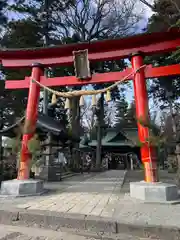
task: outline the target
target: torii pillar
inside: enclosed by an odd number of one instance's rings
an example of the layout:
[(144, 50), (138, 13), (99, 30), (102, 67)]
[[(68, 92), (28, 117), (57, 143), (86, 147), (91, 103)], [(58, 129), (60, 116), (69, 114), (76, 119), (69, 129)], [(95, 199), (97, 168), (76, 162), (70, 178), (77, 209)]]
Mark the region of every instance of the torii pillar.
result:
[(34, 135), (36, 129), (36, 125), (38, 113), (38, 109), (40, 90), (40, 86), (36, 84), (36, 83), (32, 81), (33, 79), (39, 82), (41, 77), (43, 74), (43, 70), (42, 65), (38, 63), (34, 63), (32, 66), (32, 72), (30, 80), (28, 99), (26, 113), (25, 121), (24, 130), (22, 138), (22, 144), (20, 158), (20, 165), (17, 179), (8, 181), (3, 181), (1, 185), (1, 194), (5, 195), (18, 196), (28, 196), (40, 194), (44, 193), (43, 185), (43, 181), (39, 180), (29, 179), (30, 167), (31, 155), (29, 151), (28, 146), (29, 141)]
[[(177, 186), (173, 184), (169, 184), (158, 182), (157, 158), (154, 147), (148, 142), (150, 135), (150, 129), (142, 125), (141, 122), (149, 120), (148, 93), (147, 95), (146, 82), (144, 68), (139, 68), (143, 66), (143, 58), (140, 52), (132, 55), (131, 61), (133, 70), (137, 71), (134, 76), (133, 82), (136, 108), (136, 113), (138, 124), (138, 129), (139, 139), (142, 144), (141, 149), (141, 158), (144, 165), (144, 169), (145, 177), (144, 181), (138, 182), (130, 182), (130, 196), (134, 198), (142, 200), (146, 202), (156, 202), (163, 203), (174, 202), (178, 201), (178, 195)], [(138, 71), (136, 70), (141, 69)]]
[(137, 53), (132, 55), (131, 61), (133, 70), (137, 72), (137, 69), (141, 69), (134, 75), (133, 83), (134, 87), (134, 91), (136, 108), (136, 113), (138, 128), (139, 139), (142, 144), (141, 149), (141, 158), (144, 165), (145, 181), (148, 182), (153, 183), (158, 181), (157, 170), (157, 156), (156, 156), (154, 147), (149, 144), (148, 141), (150, 135), (149, 130), (148, 128), (141, 125), (140, 120), (145, 122), (150, 119), (149, 118), (148, 93), (147, 95), (147, 93), (146, 82), (144, 68), (140, 68), (144, 65), (143, 60), (141, 53)]
[(22, 140), (21, 152), (20, 157), (20, 165), (17, 179), (20, 180), (25, 180), (29, 179), (30, 169), (31, 154), (29, 153), (28, 146), (29, 141), (34, 135), (36, 129), (36, 125), (38, 113), (38, 108), (40, 92), (40, 86), (31, 80), (35, 79), (38, 82), (40, 82), (40, 78), (43, 74), (43, 67), (38, 63), (34, 63), (32, 66), (32, 71), (29, 89), (28, 100), (27, 105), (25, 122), (23, 135)]

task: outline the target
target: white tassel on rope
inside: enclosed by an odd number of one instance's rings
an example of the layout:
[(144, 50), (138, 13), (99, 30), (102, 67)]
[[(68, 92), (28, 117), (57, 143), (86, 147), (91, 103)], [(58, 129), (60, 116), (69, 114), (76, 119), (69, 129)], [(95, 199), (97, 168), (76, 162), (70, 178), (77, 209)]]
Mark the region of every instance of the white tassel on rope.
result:
[(106, 93), (105, 98), (106, 102), (110, 102), (111, 100), (111, 92), (108, 90)]
[(80, 107), (84, 106), (84, 96), (81, 96), (79, 101), (79, 105)]
[(70, 103), (70, 99), (68, 98), (66, 98), (65, 105), (64, 109), (65, 108), (66, 109), (70, 109), (71, 108)]
[(92, 106), (96, 106), (97, 102), (96, 97), (96, 95), (92, 95)]
[(51, 102), (53, 105), (57, 103), (57, 99), (55, 94), (53, 94), (52, 97)]

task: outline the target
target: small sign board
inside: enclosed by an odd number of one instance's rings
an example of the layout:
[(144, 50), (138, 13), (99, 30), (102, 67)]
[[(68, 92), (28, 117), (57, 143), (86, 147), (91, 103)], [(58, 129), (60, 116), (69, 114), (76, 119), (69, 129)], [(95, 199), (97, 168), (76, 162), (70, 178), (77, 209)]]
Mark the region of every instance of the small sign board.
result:
[(90, 64), (88, 58), (88, 49), (84, 50), (74, 51), (73, 53), (74, 65), (75, 71), (75, 75), (78, 79), (83, 80), (91, 79)]

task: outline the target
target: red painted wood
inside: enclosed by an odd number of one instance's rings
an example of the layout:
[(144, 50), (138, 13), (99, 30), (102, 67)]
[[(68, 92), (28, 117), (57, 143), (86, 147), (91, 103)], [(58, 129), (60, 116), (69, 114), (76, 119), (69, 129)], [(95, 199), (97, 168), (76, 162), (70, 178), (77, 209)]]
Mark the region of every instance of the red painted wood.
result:
[[(140, 124), (138, 120), (138, 126), (139, 139), (141, 143), (144, 143), (141, 148), (141, 158), (143, 163), (150, 163), (144, 165), (145, 167), (145, 180), (148, 182), (156, 182), (157, 180), (156, 175), (157, 177), (157, 169), (153, 169), (155, 165), (156, 159), (155, 151), (153, 147), (148, 144), (147, 141), (148, 140), (150, 135), (149, 133), (149, 129)], [(136, 109), (136, 113), (137, 119), (143, 121), (147, 121), (149, 117), (148, 98), (147, 90), (146, 87), (145, 74), (144, 69), (141, 69), (140, 71), (136, 73), (133, 80), (134, 90)], [(138, 55), (132, 57), (132, 66), (135, 71), (144, 65), (142, 56)]]
[[(132, 69), (131, 68), (127, 68), (127, 69), (121, 72), (115, 72), (96, 74), (93, 75), (91, 80), (87, 81), (79, 81), (75, 76), (59, 77), (51, 78), (47, 79), (43, 76), (41, 76), (41, 83), (49, 87), (58, 86), (73, 86), (81, 85), (94, 84), (96, 83), (101, 84), (109, 82), (114, 82), (118, 81), (126, 76), (131, 73)], [(145, 70), (145, 77), (148, 78), (154, 78), (163, 76), (167, 76), (180, 75), (180, 64), (175, 65), (159, 67), (152, 68), (151, 65), (148, 65)], [(25, 80), (12, 80), (6, 81), (5, 85), (6, 89), (20, 89), (29, 88), (29, 77), (26, 77)], [(133, 78), (131, 77), (128, 79), (130, 80)]]
[[(38, 106), (39, 102), (40, 88), (36, 83), (31, 82), (29, 89), (28, 101), (27, 105), (26, 116), (25, 122), (30, 124), (30, 129), (34, 129), (35, 130), (34, 126), (36, 125), (38, 112)], [(31, 160), (31, 156), (28, 149), (28, 144), (29, 140), (33, 137), (34, 133), (34, 131), (31, 131), (33, 132), (23, 134), (21, 152), (21, 157), (20, 166), (18, 174), (18, 179), (20, 180), (24, 180), (29, 178), (29, 170), (30, 172), (29, 165), (29, 161)], [(42, 69), (38, 67), (34, 67), (33, 66), (31, 78), (38, 80), (36, 81), (40, 81), (40, 77), (43, 73)]]
[(175, 50), (180, 45), (180, 41), (179, 32), (175, 30), (171, 32), (159, 33), (154, 33), (134, 36), (127, 38), (110, 40), (87, 43), (64, 45), (59, 47), (47, 48), (33, 49), (0, 51), (0, 58), (4, 67), (14, 68), (19, 67), (30, 67), (32, 63), (37, 62), (44, 64), (46, 66), (71, 65), (73, 62), (72, 51), (79, 50), (88, 49), (89, 53), (89, 60), (92, 62), (107, 60), (115, 60), (124, 58), (129, 57), (129, 55), (135, 52), (139, 51), (143, 52), (146, 56), (165, 52), (169, 52)]

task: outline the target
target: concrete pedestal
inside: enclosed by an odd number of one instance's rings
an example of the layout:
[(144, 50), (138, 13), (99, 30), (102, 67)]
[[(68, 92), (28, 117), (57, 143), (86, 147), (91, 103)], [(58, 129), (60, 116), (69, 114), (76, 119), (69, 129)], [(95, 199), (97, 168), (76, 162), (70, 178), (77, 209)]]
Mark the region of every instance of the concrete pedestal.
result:
[(148, 183), (143, 181), (141, 182), (131, 182), (130, 185), (130, 196), (137, 199), (142, 200), (146, 202), (169, 203), (169, 202), (178, 201), (179, 199), (177, 186), (173, 184), (161, 183), (162, 182), (152, 183)]
[(14, 179), (16, 180), (3, 181), (1, 184), (1, 187), (0, 194), (4, 196), (12, 196), (16, 197), (25, 196), (42, 195), (40, 194), (44, 193), (43, 181), (39, 180), (30, 179), (28, 180), (18, 180)]

